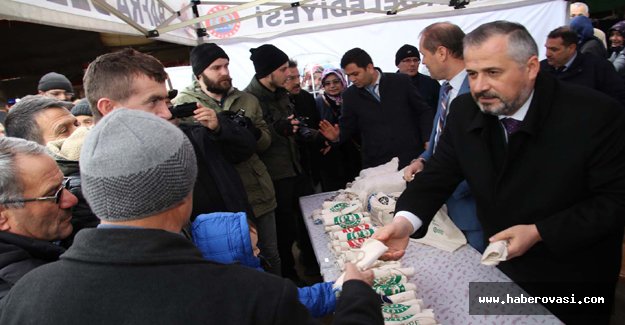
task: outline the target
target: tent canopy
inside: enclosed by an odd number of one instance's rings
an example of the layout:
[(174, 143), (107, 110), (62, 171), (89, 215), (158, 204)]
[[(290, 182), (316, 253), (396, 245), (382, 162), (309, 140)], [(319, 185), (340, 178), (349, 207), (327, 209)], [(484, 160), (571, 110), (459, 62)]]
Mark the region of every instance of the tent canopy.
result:
[[(119, 34), (150, 36), (160, 40), (191, 46), (208, 41), (220, 44), (231, 57), (231, 72), (236, 86), (244, 87), (253, 74), (253, 67), (249, 58), (249, 49), (265, 43), (272, 43), (300, 61), (300, 65), (315, 64), (311, 60), (337, 63), (344, 52), (356, 46), (366, 50), (383, 70), (394, 71), (394, 54), (399, 47), (406, 43), (417, 45), (420, 30), (435, 21), (449, 21), (458, 25), (467, 32), (484, 22), (502, 19), (520, 22), (528, 28), (541, 48), (548, 31), (565, 23), (567, 2), (559, 0), (471, 0), (435, 0), (423, 1), (401, 0), (303, 0), (296, 2), (281, 0), (227, 1), (142, 0), (4, 0), (0, 10), (0, 18), (24, 21), (69, 28)], [(201, 36), (206, 27), (206, 36), (198, 37), (198, 30)]]

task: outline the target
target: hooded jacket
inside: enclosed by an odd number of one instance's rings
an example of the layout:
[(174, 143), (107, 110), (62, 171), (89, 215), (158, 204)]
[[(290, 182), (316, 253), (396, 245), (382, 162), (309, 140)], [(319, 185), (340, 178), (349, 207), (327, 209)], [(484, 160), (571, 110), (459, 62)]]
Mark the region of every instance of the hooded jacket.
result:
[(605, 47), (602, 42), (594, 35), (594, 29), (591, 21), (588, 17), (582, 16), (577, 16), (571, 20), (570, 25), (571, 29), (577, 33), (579, 40), (578, 47), (578, 51), (582, 53), (594, 55), (604, 59), (608, 57), (607, 51)]
[[(193, 241), (207, 260), (228, 264), (236, 263), (262, 271), (259, 258), (254, 255), (246, 215), (242, 213), (212, 213), (198, 216), (191, 226)], [(336, 297), (332, 287), (333, 282), (326, 282), (307, 287), (298, 288), (298, 296), (301, 303), (307, 307), (312, 316), (318, 318), (333, 313), (336, 308)]]

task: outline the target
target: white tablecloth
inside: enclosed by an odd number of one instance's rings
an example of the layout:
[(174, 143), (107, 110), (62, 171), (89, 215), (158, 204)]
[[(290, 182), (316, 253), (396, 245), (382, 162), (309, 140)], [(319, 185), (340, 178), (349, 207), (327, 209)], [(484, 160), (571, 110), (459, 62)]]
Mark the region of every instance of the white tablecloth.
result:
[[(405, 255), (401, 260), (403, 267), (414, 266), (416, 273), (408, 280), (417, 286), (417, 296), (423, 299), (426, 307), (433, 309), (440, 324), (452, 325), (457, 324), (467, 325), (472, 324), (562, 324), (554, 315), (469, 315), (469, 282), (512, 282), (509, 278), (495, 267), (480, 265), (481, 254), (467, 244), (451, 253), (429, 246), (417, 243), (411, 240)], [(328, 246), (329, 239), (324, 230), (324, 226), (314, 224), (311, 217), (312, 211), (321, 207), (324, 200), (330, 198), (335, 192), (327, 192), (299, 198), (300, 204), (315, 253), (320, 266), (321, 273), (325, 281), (335, 281), (341, 273), (333, 253)]]

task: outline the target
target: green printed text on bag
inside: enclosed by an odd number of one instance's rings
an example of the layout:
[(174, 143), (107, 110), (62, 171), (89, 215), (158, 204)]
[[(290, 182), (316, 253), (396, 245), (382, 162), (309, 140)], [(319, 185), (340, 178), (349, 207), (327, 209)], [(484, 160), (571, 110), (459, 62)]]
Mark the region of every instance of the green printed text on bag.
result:
[(374, 231), (373, 229), (367, 229), (359, 231), (345, 234), (347, 235), (347, 240), (351, 240), (361, 238), (367, 238), (373, 235)]
[(359, 224), (362, 217), (360, 214), (348, 213), (350, 214), (341, 215), (334, 217), (334, 224), (339, 226), (342, 228), (347, 228), (356, 226)]

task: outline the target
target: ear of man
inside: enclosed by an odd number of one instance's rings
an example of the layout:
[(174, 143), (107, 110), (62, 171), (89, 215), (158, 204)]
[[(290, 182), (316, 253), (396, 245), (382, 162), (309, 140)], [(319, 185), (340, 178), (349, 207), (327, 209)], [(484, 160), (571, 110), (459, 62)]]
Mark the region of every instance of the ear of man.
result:
[(0, 231), (8, 231), (11, 229), (9, 221), (9, 213), (8, 209), (3, 206), (0, 206)]
[(102, 116), (105, 116), (110, 113), (114, 110), (116, 106), (116, 102), (108, 98), (102, 98), (98, 100), (97, 104), (97, 108), (99, 112), (100, 112)]

